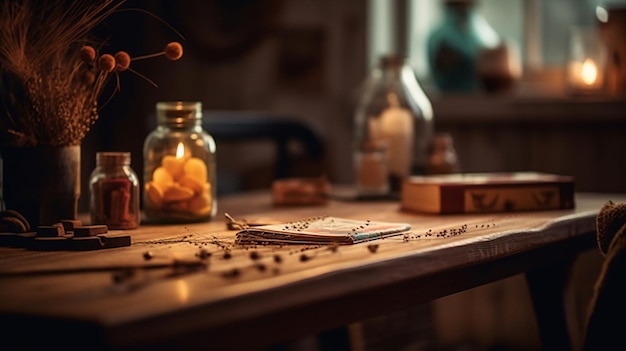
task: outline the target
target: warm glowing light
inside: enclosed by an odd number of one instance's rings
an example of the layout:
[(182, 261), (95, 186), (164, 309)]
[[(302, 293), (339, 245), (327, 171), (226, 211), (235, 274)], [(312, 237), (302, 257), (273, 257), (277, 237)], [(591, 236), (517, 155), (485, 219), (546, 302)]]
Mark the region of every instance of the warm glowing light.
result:
[(179, 302), (184, 303), (188, 302), (190, 293), (188, 284), (183, 280), (178, 280), (176, 284), (176, 289)]
[(598, 73), (596, 65), (591, 59), (586, 59), (583, 64), (581, 70), (581, 79), (583, 83), (587, 85), (591, 85), (595, 83), (597, 78)]
[(182, 159), (184, 156), (184, 146), (182, 142), (179, 142), (177, 147), (176, 154), (176, 158), (178, 159)]

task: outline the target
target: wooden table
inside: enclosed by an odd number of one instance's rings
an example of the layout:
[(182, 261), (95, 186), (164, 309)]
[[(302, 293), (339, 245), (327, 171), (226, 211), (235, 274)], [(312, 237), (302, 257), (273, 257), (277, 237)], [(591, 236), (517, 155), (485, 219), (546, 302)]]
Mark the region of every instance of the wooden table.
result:
[[(357, 202), (332, 200), (326, 206), (274, 208), (269, 193), (255, 193), (219, 199), (220, 214), (210, 223), (159, 226), (143, 224), (139, 229), (131, 231), (132, 246), (92, 251), (35, 251), (18, 248), (0, 248), (0, 320), (3, 326), (3, 342), (17, 341), (22, 345), (78, 347), (96, 349), (185, 349), (207, 345), (216, 350), (260, 348), (404, 308), (523, 272), (527, 272), (540, 322), (544, 342), (548, 349), (568, 343), (560, 300), (568, 266), (578, 253), (595, 248), (595, 215), (607, 201), (626, 201), (626, 195), (596, 194), (577, 194), (575, 210), (518, 213), (438, 216), (401, 212), (396, 201)], [(234, 244), (235, 231), (226, 229), (224, 212), (238, 218), (290, 221), (320, 215), (411, 223), (415, 234), (451, 232), (464, 226), (467, 230), (461, 234), (430, 239), (395, 237), (335, 248), (306, 245), (242, 247)], [(198, 270), (170, 267), (175, 262), (202, 262), (207, 268)], [(124, 266), (140, 268), (121, 270), (111, 268)], [(149, 269), (150, 264), (166, 267)], [(207, 258), (200, 258), (206, 252), (212, 255)]]

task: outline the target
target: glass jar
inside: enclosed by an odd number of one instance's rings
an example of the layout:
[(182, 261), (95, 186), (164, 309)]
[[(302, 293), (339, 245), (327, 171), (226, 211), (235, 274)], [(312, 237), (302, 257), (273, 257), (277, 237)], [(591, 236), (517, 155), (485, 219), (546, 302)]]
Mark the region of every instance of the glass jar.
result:
[(440, 174), (445, 174), (460, 173), (460, 165), (452, 136), (448, 133), (436, 133), (434, 138), (429, 155), (428, 163), (426, 173), (431, 175)]
[(581, 27), (577, 26), (570, 29), (569, 54), (567, 60), (567, 84), (568, 92), (573, 95), (596, 95), (605, 93), (605, 70), (607, 59), (606, 49), (600, 38), (599, 30), (595, 27)]
[(130, 165), (132, 156), (127, 152), (97, 152), (96, 157), (96, 168), (92, 171), (89, 182), (90, 196), (90, 215), (92, 224), (105, 224), (111, 229), (134, 229), (138, 227), (141, 219), (139, 181), (138, 177)]
[(357, 194), (361, 196), (385, 196), (399, 191), (403, 180), (411, 174), (423, 174), (426, 166), (428, 150), (433, 135), (433, 113), (431, 103), (421, 88), (411, 67), (398, 55), (387, 55), (382, 58), (379, 65), (372, 70), (361, 93), (354, 117), (354, 157)]
[(217, 211), (216, 186), (216, 145), (214, 139), (202, 127), (202, 106), (200, 102), (170, 101), (156, 103), (157, 127), (146, 138), (143, 148), (144, 162), (144, 212), (148, 221), (159, 223), (181, 223), (207, 221), (214, 217)]

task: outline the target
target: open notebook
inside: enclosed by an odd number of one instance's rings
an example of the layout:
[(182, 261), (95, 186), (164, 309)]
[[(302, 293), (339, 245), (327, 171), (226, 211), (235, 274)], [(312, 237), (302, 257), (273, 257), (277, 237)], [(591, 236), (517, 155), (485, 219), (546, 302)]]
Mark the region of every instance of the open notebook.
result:
[(328, 216), (304, 219), (300, 221), (243, 228), (236, 235), (236, 242), (242, 244), (275, 243), (316, 244), (353, 244), (406, 233), (411, 230), (411, 226), (406, 223), (387, 222), (349, 219)]

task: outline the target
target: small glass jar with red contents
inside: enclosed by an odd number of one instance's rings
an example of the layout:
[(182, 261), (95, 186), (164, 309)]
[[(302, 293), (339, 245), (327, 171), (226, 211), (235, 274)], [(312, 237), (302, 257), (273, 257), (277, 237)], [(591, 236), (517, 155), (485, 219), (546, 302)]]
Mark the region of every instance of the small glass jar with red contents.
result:
[(106, 224), (109, 229), (134, 229), (138, 227), (141, 219), (139, 178), (130, 166), (131, 156), (129, 152), (97, 152), (96, 157), (96, 168), (92, 171), (89, 184), (90, 192), (90, 215), (92, 224)]

